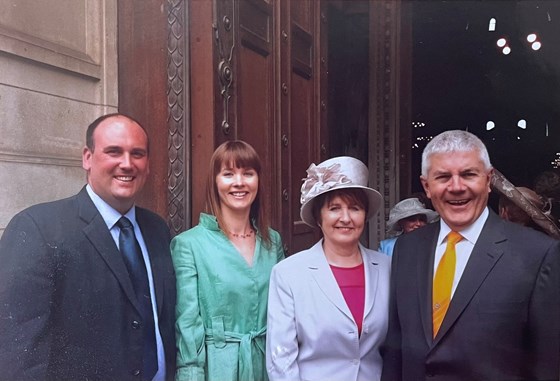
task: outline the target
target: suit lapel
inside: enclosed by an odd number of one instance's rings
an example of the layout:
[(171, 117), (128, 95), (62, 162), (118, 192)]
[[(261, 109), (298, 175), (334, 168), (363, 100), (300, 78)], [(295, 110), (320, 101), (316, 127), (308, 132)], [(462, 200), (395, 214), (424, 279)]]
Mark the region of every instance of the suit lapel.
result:
[(432, 345), (432, 292), (434, 255), (440, 228), (440, 223), (428, 224), (422, 231), (424, 234), (418, 240), (417, 250), (413, 255), (416, 261), (419, 305), (421, 313), (420, 313), (426, 341), (429, 347)]
[(161, 239), (154, 239), (152, 238), (156, 231), (155, 227), (151, 227), (150, 219), (146, 217), (144, 210), (138, 207), (136, 209), (136, 218), (141, 230), (150, 260), (152, 276), (156, 298), (158, 313), (160, 315), (163, 304), (164, 276), (158, 269), (162, 268), (159, 263), (160, 253), (164, 253), (170, 247), (162, 247), (162, 243), (166, 242)]
[(450, 304), (449, 308), (433, 344), (436, 345), (453, 325), (470, 302), (489, 273), (504, 253), (502, 244), (506, 241), (506, 237), (500, 229), (501, 224), (498, 216), (491, 212), (474, 247)]
[(346, 303), (334, 276), (323, 252), (321, 240), (310, 249), (313, 255), (310, 258), (308, 268), (312, 276), (319, 288), (330, 301), (332, 303), (343, 313), (354, 322), (353, 317)]
[(78, 195), (79, 216), (86, 224), (83, 230), (84, 233), (97, 252), (106, 263), (117, 279), (129, 300), (140, 313), (141, 310), (137, 303), (131, 280), (121, 255), (104, 220), (91, 200), (84, 187)]

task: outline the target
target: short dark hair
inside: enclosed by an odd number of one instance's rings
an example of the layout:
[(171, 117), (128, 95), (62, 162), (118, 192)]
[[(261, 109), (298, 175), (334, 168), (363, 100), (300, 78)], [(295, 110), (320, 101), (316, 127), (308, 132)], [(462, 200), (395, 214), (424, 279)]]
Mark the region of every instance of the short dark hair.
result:
[(363, 189), (357, 188), (344, 188), (324, 193), (318, 196), (317, 197), (312, 206), (312, 213), (314, 220), (319, 223), (321, 222), (320, 213), (321, 208), (337, 196), (350, 205), (357, 205), (365, 210), (367, 217), (369, 205), (367, 194)]
[[(93, 137), (95, 129), (104, 121), (110, 118), (115, 117), (123, 117), (128, 119), (137, 124), (146, 134), (147, 138), (148, 138), (147, 132), (143, 126), (135, 119), (127, 115), (120, 113), (111, 113), (109, 114), (103, 115), (94, 120), (88, 127), (86, 133), (86, 145), (88, 149), (92, 152), (94, 151), (95, 145), (94, 137)], [(149, 139), (147, 139), (148, 145), (147, 143), (148, 153), (149, 151)]]

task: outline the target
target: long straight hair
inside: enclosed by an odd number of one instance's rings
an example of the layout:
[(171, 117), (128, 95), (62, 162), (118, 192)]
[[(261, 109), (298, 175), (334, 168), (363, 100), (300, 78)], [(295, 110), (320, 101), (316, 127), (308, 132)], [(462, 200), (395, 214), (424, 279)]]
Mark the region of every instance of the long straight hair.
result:
[(241, 140), (233, 140), (222, 143), (214, 152), (211, 158), (206, 187), (206, 211), (215, 216), (221, 229), (225, 232), (227, 228), (223, 219), (220, 199), (216, 183), (216, 177), (224, 165), (234, 168), (252, 168), (257, 174), (259, 180), (257, 194), (250, 208), (250, 222), (256, 230), (267, 247), (270, 247), (271, 241), (269, 231), (269, 224), (266, 218), (264, 203), (262, 201), (263, 189), (261, 173), (261, 161), (259, 156), (251, 145)]

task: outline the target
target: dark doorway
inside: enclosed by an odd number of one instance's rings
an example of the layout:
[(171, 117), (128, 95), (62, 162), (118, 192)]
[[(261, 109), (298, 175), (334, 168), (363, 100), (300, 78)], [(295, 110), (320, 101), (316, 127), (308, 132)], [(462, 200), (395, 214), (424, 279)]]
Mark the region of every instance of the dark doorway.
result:
[[(412, 1), (413, 32), (412, 147), (412, 191), (421, 191), (419, 176), (422, 150), (432, 136), (449, 129), (467, 129), (481, 138), (487, 145), (493, 165), (517, 186), (532, 186), (536, 176), (543, 171), (559, 166), (560, 141), (560, 1)], [(530, 42), (526, 37), (534, 33), (537, 40)], [(491, 30), (492, 19), (495, 21), (495, 31)], [(534, 43), (541, 42), (539, 50)], [(498, 44), (500, 38), (506, 39)]]
[(328, 125), (329, 145), (328, 149), (329, 157), (345, 155), (355, 157), (368, 164), (368, 126), (369, 86), (369, 17), (368, 13), (369, 7), (368, 1), (353, 1), (342, 3), (332, 3), (328, 8), (328, 69)]

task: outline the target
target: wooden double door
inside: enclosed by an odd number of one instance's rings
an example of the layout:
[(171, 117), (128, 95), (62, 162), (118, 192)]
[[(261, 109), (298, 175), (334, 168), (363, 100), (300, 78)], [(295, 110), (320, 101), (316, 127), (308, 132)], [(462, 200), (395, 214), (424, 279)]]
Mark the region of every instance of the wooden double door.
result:
[(327, 91), (327, 33), (326, 2), (314, 0), (287, 1), (283, 0), (216, 0), (214, 31), (214, 64), (218, 74), (215, 83), (215, 101), (214, 106), (216, 144), (229, 139), (242, 139), (254, 146), (263, 160), (264, 167), (262, 180), (266, 191), (265, 202), (274, 228), (281, 231), (288, 254), (310, 246), (317, 238), (317, 232), (300, 221), (299, 213), (300, 201), (300, 188), (308, 166), (321, 161), (328, 156), (328, 135), (326, 129)]
[(376, 221), (370, 221), (366, 238), (373, 242), (383, 234), (385, 213), (403, 188), (398, 181), (400, 167), (406, 166), (407, 156), (399, 150), (398, 124), (409, 124), (401, 112), (402, 91), (400, 2), (391, 0), (149, 0), (139, 3), (132, 0), (123, 0), (119, 5), (119, 110), (135, 117), (147, 128), (150, 139), (151, 175), (140, 203), (155, 210), (167, 219), (174, 235), (195, 225), (204, 206), (205, 191), (204, 185), (211, 153), (224, 140), (243, 139), (255, 147), (263, 162), (264, 201), (273, 227), (282, 234), (287, 255), (311, 246), (320, 236), (318, 229), (306, 226), (299, 218), (301, 184), (309, 165), (340, 155), (354, 156), (368, 164), (371, 173), (370, 185), (380, 190), (387, 201)]

